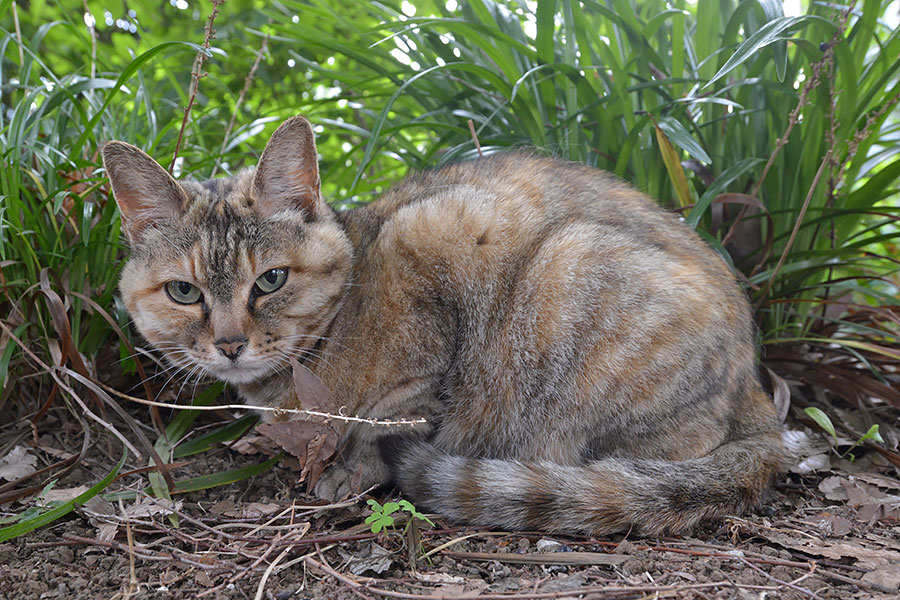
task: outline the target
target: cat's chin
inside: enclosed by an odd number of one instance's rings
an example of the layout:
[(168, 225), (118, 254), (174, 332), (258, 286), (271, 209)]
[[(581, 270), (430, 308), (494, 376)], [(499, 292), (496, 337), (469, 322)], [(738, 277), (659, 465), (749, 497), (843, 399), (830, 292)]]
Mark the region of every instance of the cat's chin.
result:
[(263, 378), (271, 373), (270, 369), (259, 366), (236, 366), (224, 368), (211, 368), (209, 372), (217, 378), (231, 384), (246, 384)]

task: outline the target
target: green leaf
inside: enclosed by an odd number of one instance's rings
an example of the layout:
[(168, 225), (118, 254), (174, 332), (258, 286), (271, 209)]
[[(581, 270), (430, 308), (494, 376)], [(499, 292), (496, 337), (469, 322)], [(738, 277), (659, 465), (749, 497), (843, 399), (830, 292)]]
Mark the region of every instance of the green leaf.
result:
[(879, 432), (879, 424), (873, 424), (863, 436), (859, 440), (860, 443), (867, 440), (871, 439), (884, 444), (884, 440)]
[[(183, 480), (177, 481), (173, 493), (188, 493), (230, 484), (246, 479), (264, 472), (280, 460), (281, 453), (261, 463), (238, 468), (221, 472), (203, 475)], [(115, 492), (102, 496), (105, 500), (114, 501), (120, 499), (126, 500), (135, 498), (137, 493), (130, 490)], [(143, 493), (151, 493), (153, 489), (149, 486), (143, 489)]]
[(704, 87), (705, 89), (751, 58), (756, 57), (761, 50), (770, 45), (791, 38), (790, 34), (800, 28), (811, 23), (819, 23), (834, 31), (835, 26), (832, 22), (816, 15), (806, 15), (804, 16), (784, 17), (773, 19), (761, 27), (743, 42), (726, 62)]
[(692, 228), (696, 228), (703, 215), (714, 199), (720, 194), (725, 192), (732, 183), (738, 178), (742, 176), (755, 167), (764, 161), (758, 158), (747, 158), (739, 161), (731, 166), (719, 175), (704, 193), (686, 218), (686, 223)]
[(659, 127), (665, 132), (666, 136), (671, 142), (684, 150), (690, 155), (700, 161), (706, 163), (711, 163), (712, 160), (707, 153), (697, 141), (693, 138), (688, 130), (678, 121), (672, 117), (668, 116), (659, 121)]
[(113, 470), (100, 481), (86, 491), (75, 498), (20, 522), (15, 525), (0, 529), (0, 542), (22, 535), (54, 521), (80, 506), (98, 494), (108, 486), (118, 474), (127, 459), (127, 450), (125, 450), (121, 458)]
[(837, 438), (835, 429), (829, 417), (821, 410), (815, 407), (807, 407), (803, 411), (811, 418), (824, 430), (832, 436), (835, 444), (837, 444)]

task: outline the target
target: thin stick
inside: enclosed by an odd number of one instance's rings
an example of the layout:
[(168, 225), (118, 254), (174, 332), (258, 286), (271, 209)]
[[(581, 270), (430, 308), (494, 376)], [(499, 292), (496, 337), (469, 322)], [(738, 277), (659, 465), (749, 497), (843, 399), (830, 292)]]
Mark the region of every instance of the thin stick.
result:
[(480, 143), (477, 136), (473, 121), (472, 119), (468, 119), (467, 124), (479, 156), (479, 158), (483, 158), (483, 154)]
[(778, 273), (782, 267), (794, 243), (804, 217), (809, 205), (823, 175), (827, 166), (829, 165), (833, 150), (830, 149), (823, 159), (811, 185), (797, 218), (790, 236), (776, 266), (773, 270), (772, 274), (763, 289), (755, 308), (758, 309), (771, 290), (773, 284)]
[(96, 63), (97, 37), (95, 23), (88, 7), (87, 0), (83, 0), (83, 7), (85, 12), (85, 16), (91, 15), (91, 19), (88, 25), (87, 23), (89, 33), (91, 40), (91, 77), (92, 79), (96, 78)]
[(236, 122), (239, 111), (245, 96), (251, 86), (258, 68), (262, 59), (267, 53), (269, 36), (266, 35), (263, 40), (254, 62), (245, 78), (244, 85), (238, 96), (234, 109), (227, 127), (224, 134), (222, 144), (219, 153), (219, 158), (213, 168), (210, 178), (215, 177), (220, 164), (220, 158), (224, 153), (231, 133)]
[(753, 564), (743, 557), (737, 556), (738, 560), (774, 583), (790, 588), (808, 596), (816, 600), (822, 600), (821, 596), (806, 588), (795, 584), (778, 579), (767, 573), (767, 572)]
[(12, 4), (12, 11), (14, 23), (15, 30), (17, 39), (17, 44), (20, 62), (20, 68), (24, 63), (23, 43), (22, 36), (18, 17), (17, 8), (17, 3), (14, 1)]
[(207, 22), (204, 42), (201, 51), (198, 51), (192, 72), (192, 77), (189, 101), (185, 109), (183, 118), (176, 142), (173, 158), (168, 170), (172, 173), (176, 162), (183, 137), (190, 115), (191, 110), (198, 92), (200, 79), (206, 75), (202, 71), (203, 64), (209, 52), (210, 42), (215, 36), (215, 31), (213, 25), (219, 9), (225, 0), (211, 0), (213, 8)]
[(395, 426), (406, 425), (410, 426), (427, 423), (427, 419), (421, 418), (415, 419), (383, 420), (338, 414), (334, 414), (318, 411), (302, 409), (292, 409), (244, 404), (221, 404), (210, 406), (198, 406), (174, 404), (147, 400), (128, 395), (118, 391), (111, 387), (97, 381), (95, 383), (103, 388), (108, 392), (126, 400), (144, 405), (183, 410), (217, 411), (222, 409), (239, 410), (249, 409), (273, 413), (277, 416), (289, 414), (293, 414), (316, 417), (326, 420), (334, 420), (367, 424), (373, 426)]
[[(641, 592), (656, 593), (706, 589), (722, 587), (768, 591), (776, 591), (780, 588), (773, 586), (759, 586), (738, 584), (728, 581), (720, 581), (698, 584), (685, 585), (637, 586), (607, 587), (601, 586), (585, 587), (577, 590), (578, 595), (585, 596), (592, 593), (609, 595)], [(308, 556), (304, 561), (310, 566), (326, 573), (353, 589), (364, 590), (375, 595), (412, 600), (447, 599), (460, 597), (458, 595), (448, 596), (437, 594), (424, 595), (399, 592), (362, 585)], [(488, 594), (477, 597), (485, 600), (533, 600), (558, 598), (573, 595), (573, 590), (518, 594)]]

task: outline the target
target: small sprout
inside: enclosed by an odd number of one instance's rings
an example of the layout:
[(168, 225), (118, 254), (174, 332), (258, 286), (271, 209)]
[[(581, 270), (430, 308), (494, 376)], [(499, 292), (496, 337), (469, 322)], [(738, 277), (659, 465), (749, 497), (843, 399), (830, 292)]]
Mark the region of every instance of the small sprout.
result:
[(391, 515), (399, 510), (409, 513), (411, 518), (408, 522), (404, 531), (409, 527), (413, 519), (417, 519), (425, 521), (434, 527), (435, 525), (428, 517), (416, 510), (413, 504), (406, 500), (400, 500), (397, 502), (387, 502), (383, 506), (375, 500), (371, 499), (366, 501), (373, 513), (365, 519), (365, 523), (369, 524), (373, 533), (378, 533), (387, 528), (393, 528), (396, 519)]
[[(811, 418), (824, 430), (831, 435), (834, 441), (833, 446), (837, 454), (836, 446), (838, 445), (838, 440), (834, 426), (827, 414), (815, 407), (807, 407), (803, 411)], [(881, 443), (885, 442), (879, 432), (879, 424), (873, 424), (864, 435), (859, 438), (851, 447), (844, 452), (838, 454), (841, 458), (845, 458), (851, 461), (855, 461), (855, 455), (851, 452), (859, 445), (868, 440), (873, 440)]]
[(374, 513), (365, 519), (365, 523), (370, 524), (372, 533), (378, 533), (384, 529), (389, 527), (393, 527), (395, 519), (390, 515), (400, 509), (400, 505), (395, 502), (388, 502), (383, 506), (376, 501), (371, 499), (366, 502)]

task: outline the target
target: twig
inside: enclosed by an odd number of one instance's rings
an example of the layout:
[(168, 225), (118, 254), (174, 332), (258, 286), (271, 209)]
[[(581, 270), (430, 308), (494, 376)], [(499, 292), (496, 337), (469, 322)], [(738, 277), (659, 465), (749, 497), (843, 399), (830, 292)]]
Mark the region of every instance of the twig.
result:
[[(288, 546), (271, 562), (265, 570), (259, 582), (254, 600), (262, 600), (266, 582), (275, 569), (279, 562), (296, 548), (292, 546)], [(286, 537), (291, 538), (301, 537), (309, 531), (310, 527), (308, 523), (301, 531), (293, 531), (288, 533)], [(274, 543), (270, 548), (275, 549)], [(279, 541), (277, 536), (275, 541)]]
[(483, 157), (481, 146), (477, 136), (473, 121), (472, 119), (468, 119), (467, 124), (476, 148), (479, 158)]
[[(614, 594), (631, 594), (638, 592), (660, 593), (707, 589), (721, 587), (735, 587), (741, 589), (747, 589), (767, 591), (776, 591), (780, 588), (773, 586), (761, 586), (738, 584), (728, 581), (719, 581), (706, 583), (685, 585), (637, 586), (594, 586), (584, 587), (577, 590), (578, 595), (584, 596), (594, 593), (600, 593), (606, 596)], [(429, 600), (458, 598), (458, 595), (447, 596), (440, 594), (416, 594), (392, 591), (363, 585), (351, 579), (310, 557), (306, 557), (305, 562), (311, 566), (324, 572), (353, 589), (364, 590), (375, 595), (412, 600)], [(489, 594), (477, 596), (482, 600), (537, 600), (567, 597), (573, 595), (573, 590), (562, 590), (558, 591), (518, 594)]]
[(773, 271), (762, 291), (756, 303), (755, 310), (759, 308), (767, 296), (794, 243), (807, 210), (814, 194), (824, 173), (830, 162), (833, 150), (829, 149), (822, 161), (819, 168), (809, 189), (806, 197), (794, 224), (791, 234)]
[(17, 41), (17, 45), (20, 62), (19, 64), (21, 68), (24, 64), (23, 41), (17, 11), (17, 3), (13, 0), (12, 7), (12, 11)]
[(96, 78), (96, 63), (97, 37), (95, 23), (89, 9), (87, 0), (83, 0), (83, 6), (85, 13), (85, 17), (91, 15), (90, 20), (86, 22), (91, 40), (91, 56), (90, 75), (92, 79)]
[(292, 409), (251, 405), (247, 404), (222, 404), (210, 406), (195, 406), (174, 404), (147, 400), (128, 395), (118, 391), (100, 382), (94, 382), (110, 393), (129, 401), (150, 406), (183, 410), (217, 411), (222, 409), (241, 410), (249, 409), (273, 413), (277, 416), (292, 414), (310, 416), (325, 419), (368, 424), (372, 426), (388, 426), (415, 425), (427, 423), (427, 419), (421, 418), (415, 419), (383, 420), (338, 414), (334, 414), (318, 411), (303, 409)]
[[(786, 145), (794, 128), (799, 121), (800, 112), (807, 102), (810, 93), (819, 85), (821, 72), (824, 66), (833, 62), (833, 46), (841, 40), (846, 28), (847, 21), (855, 5), (856, 0), (852, 0), (844, 12), (836, 30), (826, 48), (821, 58), (812, 65), (812, 74), (802, 89), (797, 104), (790, 114), (788, 120), (788, 125), (784, 133), (776, 142), (775, 147), (768, 160), (759, 178), (755, 183), (750, 195), (757, 198), (760, 190), (769, 172), (782, 148)], [(730, 240), (737, 230), (737, 226), (741, 221), (749, 208), (746, 204), (741, 210), (721, 242), (723, 246)]]
[(817, 600), (823, 600), (820, 596), (808, 589), (776, 578), (766, 572), (750, 562), (745, 557), (737, 556), (738, 560), (755, 571), (777, 584), (790, 588)]
[(210, 178), (215, 177), (221, 162), (221, 157), (224, 153), (232, 130), (236, 122), (239, 111), (245, 96), (249, 89), (255, 77), (256, 72), (261, 62), (262, 58), (266, 55), (269, 37), (267, 33), (264, 37), (260, 48), (257, 53), (256, 58), (247, 75), (244, 81), (244, 85), (237, 98), (234, 109), (227, 127), (224, 133), (221, 147), (219, 153), (219, 157), (216, 162), (211, 173)]
[(211, 0), (213, 8), (206, 25), (204, 42), (201, 50), (197, 52), (192, 72), (192, 76), (189, 101), (185, 109), (183, 118), (175, 146), (173, 158), (168, 171), (172, 173), (176, 162), (183, 137), (190, 115), (191, 110), (197, 95), (199, 88), (199, 80), (206, 75), (202, 71), (202, 66), (209, 52), (210, 42), (215, 36), (215, 31), (213, 25), (219, 9), (225, 0)]

